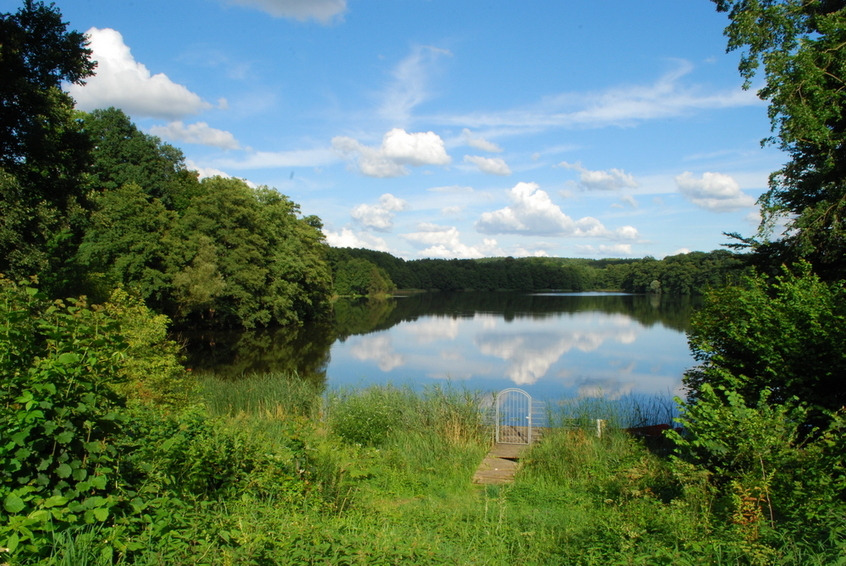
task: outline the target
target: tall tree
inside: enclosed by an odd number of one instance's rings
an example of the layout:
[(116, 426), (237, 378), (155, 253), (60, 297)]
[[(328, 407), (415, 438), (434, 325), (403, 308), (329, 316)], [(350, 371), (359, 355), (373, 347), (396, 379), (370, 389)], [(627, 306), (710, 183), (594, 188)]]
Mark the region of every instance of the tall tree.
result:
[(84, 194), (82, 179), (89, 162), (89, 143), (76, 116), (72, 98), (60, 89), (62, 81), (79, 84), (92, 75), (95, 66), (84, 35), (75, 31), (68, 31), (59, 11), (52, 5), (26, 0), (17, 13), (0, 13), (0, 198), (0, 270), (18, 276), (28, 275), (34, 272), (51, 273), (67, 254), (71, 220)]
[(93, 144), (92, 185), (98, 190), (113, 190), (129, 183), (137, 184), (150, 198), (159, 198), (168, 209), (182, 210), (187, 206), (190, 198), (200, 193), (196, 173), (187, 169), (182, 152), (177, 148), (141, 131), (137, 127), (123, 111), (113, 108), (99, 109), (84, 115), (84, 127)]
[(813, 263), (816, 271), (830, 279), (846, 277), (846, 228), (843, 223), (846, 212), (846, 84), (846, 4), (843, 0), (714, 0), (718, 11), (727, 12), (731, 22), (725, 30), (729, 50), (743, 49), (739, 68), (747, 89), (758, 70), (763, 66), (765, 83), (758, 93), (759, 97), (769, 102), (769, 115), (775, 136), (763, 141), (776, 144), (790, 156), (790, 162), (770, 176), (769, 190), (760, 198), (764, 218), (758, 235), (766, 240), (777, 220), (787, 218), (788, 231), (781, 241), (762, 244), (753, 240), (746, 240), (759, 249), (759, 257), (779, 261), (806, 258)]

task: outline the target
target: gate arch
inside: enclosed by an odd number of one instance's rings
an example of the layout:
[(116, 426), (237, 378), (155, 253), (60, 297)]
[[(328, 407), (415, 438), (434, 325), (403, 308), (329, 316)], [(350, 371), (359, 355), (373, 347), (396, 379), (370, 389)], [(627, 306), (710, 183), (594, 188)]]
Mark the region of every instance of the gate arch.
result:
[(511, 388), (501, 391), (496, 397), (496, 442), (506, 444), (530, 444), (532, 440), (532, 400), (530, 395), (524, 390), (517, 388)]

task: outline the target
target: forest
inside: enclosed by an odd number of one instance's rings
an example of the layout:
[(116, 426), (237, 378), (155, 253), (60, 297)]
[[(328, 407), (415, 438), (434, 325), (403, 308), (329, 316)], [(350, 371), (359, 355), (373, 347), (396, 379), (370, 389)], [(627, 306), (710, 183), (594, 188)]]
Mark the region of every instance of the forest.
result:
[[(12, 565), (531, 564), (729, 564), (772, 565), (843, 564), (846, 553), (846, 311), (844, 212), (845, 207), (846, 5), (835, 0), (711, 0), (727, 18), (727, 49), (741, 51), (741, 79), (763, 79), (759, 97), (768, 104), (773, 142), (788, 158), (759, 201), (764, 219), (755, 235), (731, 234), (733, 250), (634, 260), (527, 258), (406, 261), (381, 252), (327, 248), (318, 217), (301, 215), (296, 204), (275, 190), (228, 178), (198, 179), (179, 150), (139, 130), (119, 108), (79, 112), (61, 83), (79, 83), (96, 72), (84, 35), (70, 30), (54, 4), (26, 0), (17, 12), (0, 14), (0, 388), (0, 563)], [(697, 364), (685, 374), (686, 399), (675, 399), (680, 414), (661, 438), (639, 439), (623, 431), (635, 414), (647, 425), (674, 411), (595, 399), (565, 400), (548, 409), (554, 430), (529, 452), (513, 485), (471, 486), (471, 473), (492, 444), (482, 393), (445, 385), (416, 391), (390, 386), (332, 392), (290, 373), (242, 375), (236, 380), (197, 375), (185, 368), (180, 345), (171, 339), (173, 324), (196, 328), (291, 326), (325, 318), (332, 294), (381, 295), (397, 289), (562, 290), (614, 289), (671, 294), (706, 293), (688, 337)], [(595, 417), (610, 418), (609, 434), (595, 435)], [(355, 332), (360, 316), (344, 313), (346, 332)]]
[(365, 249), (329, 248), (326, 255), (334, 277), (335, 292), (340, 295), (372, 295), (397, 290), (478, 291), (565, 291), (574, 292), (606, 290), (634, 293), (666, 293), (670, 295), (699, 295), (711, 288), (716, 288), (737, 280), (748, 264), (748, 256), (724, 250), (681, 254), (657, 260), (650, 257), (639, 259), (605, 259), (601, 260), (547, 257), (459, 259), (420, 259), (407, 261), (387, 253)]

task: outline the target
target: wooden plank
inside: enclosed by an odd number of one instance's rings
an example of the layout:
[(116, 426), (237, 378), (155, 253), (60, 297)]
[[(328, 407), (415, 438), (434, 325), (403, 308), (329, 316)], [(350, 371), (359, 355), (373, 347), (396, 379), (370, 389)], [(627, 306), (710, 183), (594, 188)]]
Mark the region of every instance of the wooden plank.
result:
[(480, 464), (473, 478), (473, 483), (490, 485), (498, 484), (512, 483), (519, 467), (519, 458), (530, 446), (525, 444), (495, 444)]

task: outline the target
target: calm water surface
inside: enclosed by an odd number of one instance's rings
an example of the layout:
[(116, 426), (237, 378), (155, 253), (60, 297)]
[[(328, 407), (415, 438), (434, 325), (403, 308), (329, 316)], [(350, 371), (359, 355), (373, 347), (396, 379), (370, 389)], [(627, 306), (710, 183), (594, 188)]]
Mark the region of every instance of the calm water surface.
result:
[(235, 333), (209, 333), (188, 335), (189, 361), (197, 371), (210, 371), (233, 378), (255, 371), (296, 371), (305, 378), (324, 381), (328, 387), (392, 383), (419, 386), (450, 381), (476, 390), (493, 391), (520, 386), (537, 399), (557, 399), (580, 396), (601, 396), (613, 399), (625, 394), (666, 396), (681, 394), (681, 374), (694, 364), (685, 335), (695, 303), (689, 299), (600, 293), (561, 294), (469, 293), (428, 293), (384, 301), (337, 302), (333, 321), (297, 330), (284, 329)]

